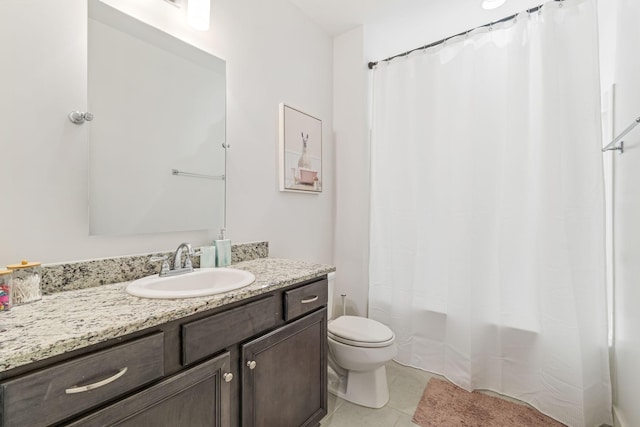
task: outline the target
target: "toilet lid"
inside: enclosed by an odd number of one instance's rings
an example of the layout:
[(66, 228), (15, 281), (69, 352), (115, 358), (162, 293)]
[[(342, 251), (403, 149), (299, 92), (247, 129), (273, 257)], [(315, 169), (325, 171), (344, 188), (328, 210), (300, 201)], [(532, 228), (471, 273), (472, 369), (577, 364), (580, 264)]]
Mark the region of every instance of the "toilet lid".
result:
[(329, 323), (328, 328), (328, 335), (333, 339), (344, 344), (362, 347), (383, 347), (391, 344), (395, 338), (394, 334), (388, 327), (381, 323), (371, 319), (357, 316), (341, 316)]

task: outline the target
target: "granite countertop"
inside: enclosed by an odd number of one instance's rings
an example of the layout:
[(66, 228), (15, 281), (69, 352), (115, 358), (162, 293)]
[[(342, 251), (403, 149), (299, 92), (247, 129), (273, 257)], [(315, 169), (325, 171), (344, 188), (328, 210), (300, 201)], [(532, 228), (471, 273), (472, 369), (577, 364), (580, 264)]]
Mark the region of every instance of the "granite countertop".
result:
[(273, 258), (262, 258), (230, 265), (230, 267), (250, 271), (256, 276), (256, 282), (246, 287), (225, 293), (204, 297), (174, 300), (152, 299), (133, 297), (125, 292), (127, 282), (56, 293), (44, 296), (42, 300), (13, 308), (9, 312), (0, 314), (0, 330), (5, 329), (0, 335), (0, 372), (36, 361), (101, 342), (244, 299), (326, 274), (335, 270), (334, 266)]

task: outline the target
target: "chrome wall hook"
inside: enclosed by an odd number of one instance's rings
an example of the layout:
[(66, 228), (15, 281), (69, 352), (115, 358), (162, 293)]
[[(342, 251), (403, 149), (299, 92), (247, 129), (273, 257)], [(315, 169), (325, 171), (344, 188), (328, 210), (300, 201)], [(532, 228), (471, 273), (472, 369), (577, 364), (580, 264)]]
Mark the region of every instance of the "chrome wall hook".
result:
[(92, 113), (88, 112), (72, 111), (68, 116), (71, 122), (78, 125), (82, 124), (86, 121), (91, 121), (94, 117)]
[[(621, 140), (630, 132), (640, 123), (640, 115), (624, 130), (613, 140), (602, 149), (603, 152), (607, 151), (616, 150), (620, 151), (620, 155), (624, 153), (624, 141)], [(620, 145), (616, 145), (619, 141)]]
[(620, 142), (618, 146), (614, 146), (606, 147), (602, 149), (603, 152), (617, 150), (619, 151), (619, 154), (623, 154), (624, 152), (624, 141), (620, 141)]

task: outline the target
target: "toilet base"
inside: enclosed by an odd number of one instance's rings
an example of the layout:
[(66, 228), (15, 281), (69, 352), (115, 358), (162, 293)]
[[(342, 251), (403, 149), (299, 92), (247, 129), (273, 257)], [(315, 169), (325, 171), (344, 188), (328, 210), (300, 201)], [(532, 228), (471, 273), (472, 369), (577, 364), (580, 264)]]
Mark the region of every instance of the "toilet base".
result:
[(347, 401), (363, 406), (378, 409), (386, 405), (389, 400), (389, 394), (385, 366), (383, 365), (371, 371), (348, 371), (346, 378), (340, 377), (336, 374), (337, 379), (330, 374), (329, 388), (329, 392)]

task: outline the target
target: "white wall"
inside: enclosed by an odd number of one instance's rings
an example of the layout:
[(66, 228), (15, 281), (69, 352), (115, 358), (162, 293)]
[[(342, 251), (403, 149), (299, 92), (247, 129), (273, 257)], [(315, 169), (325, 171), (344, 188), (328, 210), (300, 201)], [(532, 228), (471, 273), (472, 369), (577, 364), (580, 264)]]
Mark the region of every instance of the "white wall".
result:
[[(219, 4), (217, 0), (212, 3), (214, 17), (218, 8), (223, 9), (215, 20), (228, 40), (221, 41), (220, 56), (227, 60), (228, 108), (228, 139), (231, 145), (227, 166), (229, 196), (227, 222), (231, 238), (237, 241), (269, 240), (271, 255), (327, 263), (333, 263), (334, 203), (335, 174), (333, 162), (334, 154), (332, 111), (332, 39), (286, 0), (269, 1), (257, 0), (247, 1), (225, 0)], [(281, 101), (323, 120), (323, 192), (319, 194), (280, 193), (277, 169), (278, 125), (278, 105)]]
[[(210, 32), (196, 32), (186, 26), (184, 11), (159, 0), (111, 0), (107, 2), (136, 17), (227, 60), (227, 140), (231, 147), (228, 153), (227, 235), (235, 242), (270, 240), (271, 255), (328, 263), (332, 262), (333, 237), (334, 183), (332, 125), (332, 39), (287, 1), (223, 0), (212, 2)], [(87, 134), (89, 125), (75, 126), (66, 117), (71, 110), (86, 108), (86, 0), (6, 0), (0, 3), (0, 82), (3, 94), (0, 98), (0, 145), (2, 152), (0, 171), (4, 202), (0, 220), (0, 266), (25, 258), (47, 262), (65, 261), (173, 249), (183, 240), (202, 246), (214, 238), (218, 231), (170, 233), (121, 237), (89, 237), (87, 207)], [(277, 158), (278, 105), (284, 101), (323, 119), (325, 188), (320, 196), (278, 192)]]
[[(614, 214), (615, 266), (614, 371), (614, 412), (617, 424), (626, 427), (640, 426), (640, 407), (637, 402), (640, 391), (640, 309), (640, 220), (640, 194), (638, 190), (640, 179), (640, 128), (636, 128), (625, 140), (625, 151), (623, 155), (607, 154), (614, 157)], [(618, 134), (640, 115), (640, 56), (638, 56), (638, 44), (640, 40), (640, 3), (636, 0), (618, 0), (618, 13), (615, 70), (616, 95), (615, 110), (615, 127)]]
[(336, 214), (335, 263), (337, 270), (334, 294), (334, 306), (340, 314), (342, 309), (340, 294), (347, 294), (346, 303), (348, 312), (363, 315), (367, 315), (368, 287), (368, 244), (369, 222), (369, 150), (367, 124), (367, 103), (368, 95), (366, 62), (363, 55), (363, 28), (359, 27), (334, 38), (334, 121), (336, 152)]

